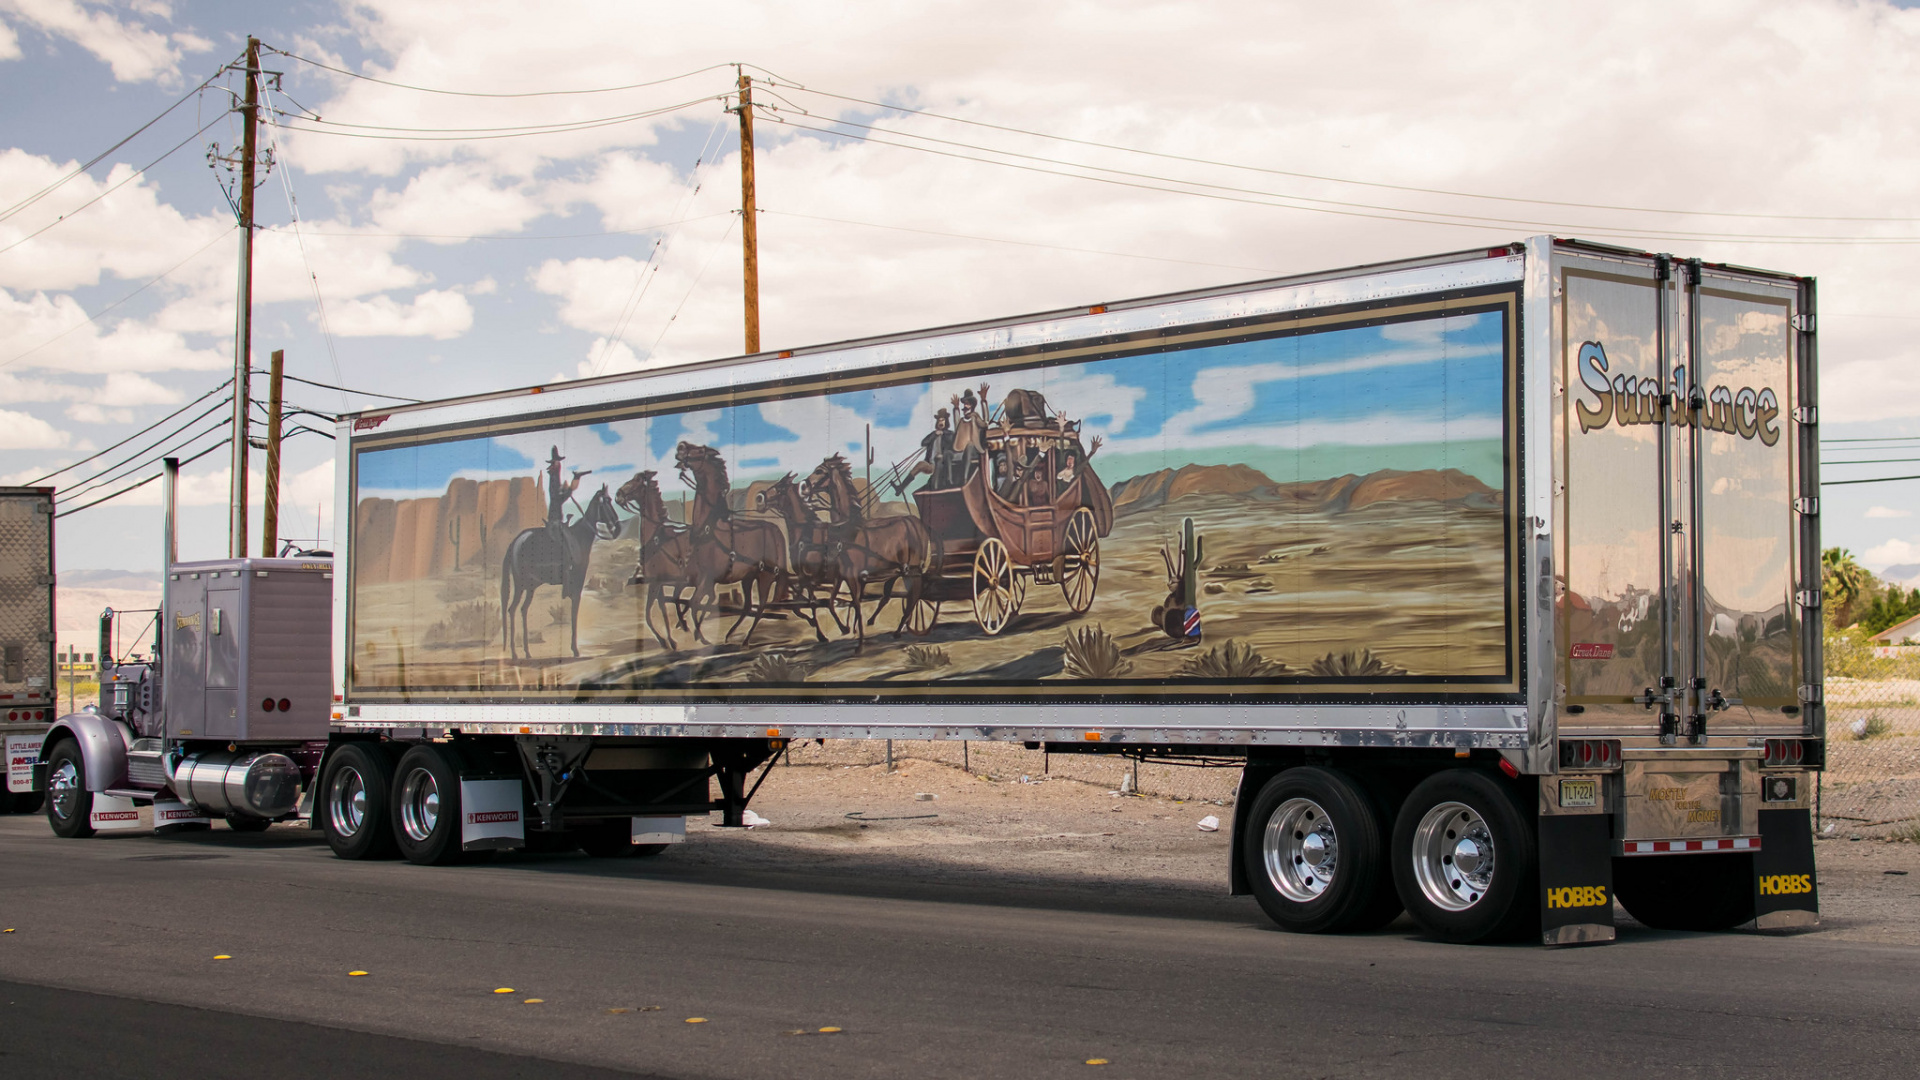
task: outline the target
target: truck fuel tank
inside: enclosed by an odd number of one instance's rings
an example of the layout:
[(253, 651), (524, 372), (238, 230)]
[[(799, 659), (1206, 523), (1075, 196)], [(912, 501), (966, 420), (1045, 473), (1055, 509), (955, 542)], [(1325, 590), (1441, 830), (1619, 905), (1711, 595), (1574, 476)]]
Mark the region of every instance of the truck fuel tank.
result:
[(200, 805), (215, 814), (235, 813), (275, 820), (293, 811), (298, 802), (301, 773), (295, 762), (283, 753), (250, 751), (233, 752), (223, 751), (191, 754), (181, 758), (172, 775), (172, 788), (183, 801)]

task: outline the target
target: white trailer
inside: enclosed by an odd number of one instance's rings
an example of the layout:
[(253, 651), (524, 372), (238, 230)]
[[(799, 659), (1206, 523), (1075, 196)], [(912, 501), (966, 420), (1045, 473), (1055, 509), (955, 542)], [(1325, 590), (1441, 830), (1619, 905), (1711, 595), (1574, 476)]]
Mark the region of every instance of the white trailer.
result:
[(449, 863), (501, 848), (583, 846), (592, 854), (660, 853), (694, 813), (737, 826), (776, 752), (795, 738), (970, 739), (1241, 767), (1230, 878), (1284, 928), (1310, 932), (1367, 929), (1406, 911), (1427, 933), (1454, 942), (1537, 935), (1548, 944), (1611, 940), (1615, 898), (1647, 925), (1699, 929), (1804, 927), (1817, 921), (1808, 791), (1822, 762), (1814, 284), (1803, 278), (1542, 237), (1501, 247), (388, 409), (340, 422), (330, 650), (333, 698), (320, 754), (296, 762), (313, 818), (338, 855)]

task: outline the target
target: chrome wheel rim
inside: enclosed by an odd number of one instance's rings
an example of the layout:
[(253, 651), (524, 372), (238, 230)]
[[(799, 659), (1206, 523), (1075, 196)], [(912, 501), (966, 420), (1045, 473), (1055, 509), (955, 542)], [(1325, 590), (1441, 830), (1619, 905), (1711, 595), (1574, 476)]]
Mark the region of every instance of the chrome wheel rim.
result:
[(1337, 871), (1338, 836), (1324, 808), (1308, 798), (1292, 798), (1281, 803), (1268, 820), (1263, 841), (1263, 856), (1270, 882), (1283, 897), (1297, 903), (1309, 902), (1321, 896), (1332, 884)]
[(345, 837), (356, 836), (364, 825), (367, 811), (365, 782), (358, 770), (350, 766), (342, 766), (336, 770), (330, 787), (328, 800), (330, 821), (335, 834)]
[(1486, 894), (1496, 875), (1495, 849), (1486, 820), (1467, 804), (1449, 801), (1428, 809), (1416, 830), (1411, 855), (1417, 881), (1425, 897), (1437, 907), (1450, 912), (1464, 911), (1476, 905)]
[(409, 772), (402, 785), (400, 815), (402, 827), (409, 839), (417, 843), (425, 842), (432, 834), (437, 824), (440, 800), (437, 783), (430, 771), (424, 768), (415, 768)]
[(48, 779), (47, 796), (48, 804), (54, 815), (63, 820), (69, 820), (76, 814), (80, 790), (78, 769), (70, 758), (62, 761)]

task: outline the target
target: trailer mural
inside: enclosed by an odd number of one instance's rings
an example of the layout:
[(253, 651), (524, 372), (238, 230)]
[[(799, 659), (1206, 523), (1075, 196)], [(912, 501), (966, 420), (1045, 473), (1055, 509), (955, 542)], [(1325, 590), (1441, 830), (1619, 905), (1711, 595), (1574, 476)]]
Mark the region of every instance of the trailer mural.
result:
[(1512, 292), (1500, 292), (1349, 314), (1189, 332), (1097, 347), (726, 389), (705, 400), (610, 405), (604, 412), (479, 431), (355, 438), (349, 681), (358, 700), (421, 700), (475, 690), (552, 701), (793, 693), (968, 698), (1045, 685), (1064, 695), (1310, 695), (1450, 689), (1481, 696), (1516, 693)]

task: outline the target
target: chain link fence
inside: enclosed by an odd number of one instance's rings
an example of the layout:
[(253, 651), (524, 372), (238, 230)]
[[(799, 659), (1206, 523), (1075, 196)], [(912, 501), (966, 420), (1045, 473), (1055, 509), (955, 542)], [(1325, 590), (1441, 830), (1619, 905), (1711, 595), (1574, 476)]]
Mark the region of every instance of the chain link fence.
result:
[(1817, 828), (1821, 835), (1920, 841), (1920, 648), (1876, 648), (1855, 634), (1828, 634), (1826, 641), (1827, 768), (1821, 779)]
[(1239, 763), (1223, 760), (1223, 767), (1201, 767), (1131, 759), (1115, 754), (1052, 754), (1013, 743), (972, 741), (880, 740), (802, 740), (791, 744), (781, 764), (796, 766), (883, 766), (913, 760), (934, 762), (1003, 783), (1076, 782), (1107, 790), (1230, 806), (1235, 798), (1240, 774)]

